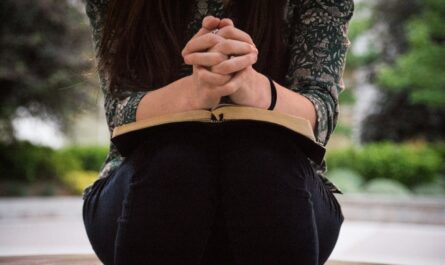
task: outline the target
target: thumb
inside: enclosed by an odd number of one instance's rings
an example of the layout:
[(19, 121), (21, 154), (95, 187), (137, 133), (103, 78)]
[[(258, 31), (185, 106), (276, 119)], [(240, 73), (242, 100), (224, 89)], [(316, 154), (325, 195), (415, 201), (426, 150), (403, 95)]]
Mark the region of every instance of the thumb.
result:
[(207, 29), (209, 31), (211, 31), (217, 28), (218, 28), (219, 25), (221, 20), (218, 18), (211, 16), (207, 16), (203, 19), (202, 24), (202, 28)]
[(233, 26), (234, 28), (234, 23), (231, 19), (227, 18), (223, 18), (225, 19), (220, 20), (219, 26), (217, 27), (222, 28), (228, 26)]

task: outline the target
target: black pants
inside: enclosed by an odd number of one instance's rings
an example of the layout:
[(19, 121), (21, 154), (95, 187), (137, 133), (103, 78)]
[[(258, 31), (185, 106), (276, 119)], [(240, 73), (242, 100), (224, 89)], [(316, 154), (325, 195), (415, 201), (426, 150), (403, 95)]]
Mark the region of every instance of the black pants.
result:
[(185, 126), (174, 129), (153, 131), (134, 153), (108, 178), (97, 180), (84, 199), (83, 216), (88, 236), (94, 250), (104, 264), (128, 265), (233, 264), (253, 265), (264, 264), (270, 265), (295, 264), (309, 265), (324, 264), (335, 246), (343, 219), (341, 208), (333, 194), (325, 187), (287, 130), (276, 126), (252, 122), (226, 122), (220, 124)]

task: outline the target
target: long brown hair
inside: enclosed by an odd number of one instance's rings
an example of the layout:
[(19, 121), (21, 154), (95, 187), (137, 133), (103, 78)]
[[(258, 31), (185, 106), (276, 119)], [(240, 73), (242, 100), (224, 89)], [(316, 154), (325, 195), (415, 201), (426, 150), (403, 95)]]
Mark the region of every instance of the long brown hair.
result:
[[(134, 90), (150, 90), (168, 84), (175, 79), (182, 63), (181, 50), (191, 36), (187, 36), (187, 26), (192, 19), (195, 0), (111, 0), (106, 15), (102, 38), (99, 47), (99, 69), (103, 70), (109, 75), (112, 92), (123, 88)], [(284, 77), (287, 66), (285, 55), (287, 50), (283, 34), (283, 11), (286, 0), (231, 0), (227, 10), (237, 27), (243, 30), (251, 35), (260, 52), (258, 60), (254, 67), (257, 71), (269, 75), (279, 82), (284, 82)]]

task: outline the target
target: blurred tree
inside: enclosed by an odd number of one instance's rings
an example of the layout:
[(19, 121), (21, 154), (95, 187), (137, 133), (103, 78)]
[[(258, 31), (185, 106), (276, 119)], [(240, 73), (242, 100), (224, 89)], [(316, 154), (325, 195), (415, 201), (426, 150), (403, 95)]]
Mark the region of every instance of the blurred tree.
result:
[(377, 83), (381, 89), (382, 96), (377, 107), (377, 111), (366, 118), (363, 123), (363, 128), (361, 137), (363, 142), (386, 140), (401, 141), (416, 138), (422, 138), (430, 141), (439, 140), (444, 140), (445, 122), (445, 0), (396, 0), (390, 1), (378, 0), (372, 10), (372, 29), (381, 44), (378, 59), (367, 65), (371, 70), (371, 82)]
[[(362, 49), (358, 52), (354, 50), (356, 46), (360, 45), (360, 39), (369, 32), (373, 25), (371, 17), (368, 11), (372, 8), (368, 2), (359, 1), (355, 3), (354, 14), (349, 25), (348, 32), (348, 37), (352, 45), (350, 49), (347, 54), (346, 67), (346, 72), (356, 70), (360, 67), (372, 64), (376, 60), (378, 55), (375, 47), (372, 47), (372, 45), (367, 45), (366, 49)], [(340, 96), (347, 91), (347, 90), (340, 94)]]
[(61, 0), (41, 0), (29, 1), (1, 0), (0, 5), (0, 104), (0, 141), (14, 140), (12, 121), (20, 113), (24, 113), (41, 118), (55, 120), (62, 130), (66, 128), (73, 114), (92, 105), (92, 82), (85, 73), (92, 69), (90, 33), (87, 22), (75, 1)]
[(423, 9), (421, 13), (408, 20), (406, 24), (406, 35), (409, 46), (406, 53), (399, 57), (393, 66), (382, 68), (379, 74), (379, 81), (385, 87), (397, 92), (401, 90), (409, 90), (409, 99), (411, 103), (424, 104), (432, 107), (439, 108), (445, 106), (445, 10), (445, 2), (437, 0), (426, 0), (423, 4)]

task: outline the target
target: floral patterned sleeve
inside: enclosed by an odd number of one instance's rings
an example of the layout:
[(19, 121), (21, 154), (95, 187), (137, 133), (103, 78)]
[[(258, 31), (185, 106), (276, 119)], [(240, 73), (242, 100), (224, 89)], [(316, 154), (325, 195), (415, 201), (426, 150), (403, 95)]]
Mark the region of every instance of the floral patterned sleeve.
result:
[[(136, 111), (139, 103), (146, 92), (137, 92), (121, 90), (113, 93), (110, 92), (108, 79), (105, 73), (99, 72), (101, 87), (105, 97), (105, 109), (108, 126), (111, 133), (114, 128), (123, 124), (129, 123), (136, 120)], [(98, 48), (101, 40), (105, 14), (107, 9), (109, 0), (86, 0), (86, 12), (90, 21), (93, 34), (94, 47), (97, 53)]]
[(314, 105), (317, 116), (316, 126), (314, 131), (317, 141), (322, 144), (326, 145), (336, 125), (338, 114), (338, 94), (345, 89), (342, 78), (345, 62), (345, 58), (347, 50), (350, 44), (347, 34), (348, 23), (352, 15), (354, 7), (353, 0), (290, 0), (288, 8), (288, 19), (290, 38), (290, 62), (288, 74), (286, 77), (291, 89), (308, 98)]

